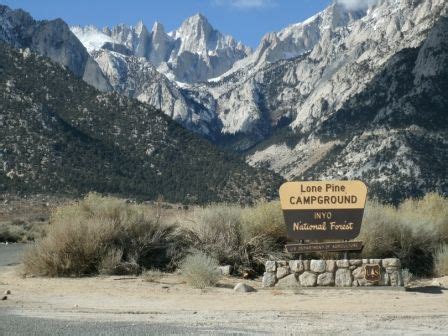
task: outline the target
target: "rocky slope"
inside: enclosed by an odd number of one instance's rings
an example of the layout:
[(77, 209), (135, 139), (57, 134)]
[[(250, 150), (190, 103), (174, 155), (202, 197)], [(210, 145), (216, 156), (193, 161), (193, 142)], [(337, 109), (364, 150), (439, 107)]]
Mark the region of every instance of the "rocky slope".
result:
[(448, 17), (441, 17), (419, 47), (403, 49), (390, 58), (363, 90), (346, 101), (341, 108), (330, 114), (306, 132), (289, 133), (290, 142), (285, 141), (285, 136), (273, 144), (260, 145), (248, 158), (253, 165), (267, 166), (281, 173), (288, 178), (313, 179), (331, 179), (358, 178), (368, 182), (371, 194), (389, 201), (395, 201), (407, 196), (418, 196), (427, 191), (437, 191), (443, 194), (448, 194), (448, 182), (446, 173), (448, 156), (448, 98), (446, 94), (448, 87)]
[(35, 193), (57, 193), (78, 194), (93, 190), (145, 198), (154, 198), (160, 195), (171, 201), (192, 202), (225, 201), (248, 202), (261, 197), (273, 197), (281, 179), (273, 173), (253, 168), (234, 156), (218, 151), (209, 143), (185, 130), (162, 113), (149, 106), (116, 94), (101, 93), (49, 59), (38, 56), (26, 49), (17, 50), (0, 43), (0, 166), (0, 192)]
[(248, 56), (251, 52), (249, 48), (236, 41), (230, 36), (226, 36), (214, 29), (203, 15), (197, 14), (185, 20), (178, 29), (170, 33), (166, 33), (162, 24), (156, 21), (150, 33), (143, 22), (138, 22), (134, 28), (122, 24), (112, 28), (105, 28), (101, 31), (93, 26), (82, 27), (76, 26), (71, 29), (82, 43), (88, 48), (89, 52), (104, 49), (112, 50), (124, 54), (144, 58), (172, 80), (189, 83), (204, 81), (222, 74), (231, 68), (236, 61)]
[(104, 76), (97, 63), (93, 60), (80, 42), (70, 30), (67, 24), (63, 21), (59, 19), (48, 21), (36, 21), (27, 13), (21, 10), (12, 10), (6, 6), (0, 5), (0, 40), (17, 48), (29, 48), (44, 56), (48, 57), (70, 69), (74, 74), (83, 79), (89, 84), (103, 91), (108, 91), (110, 88), (108, 81)]

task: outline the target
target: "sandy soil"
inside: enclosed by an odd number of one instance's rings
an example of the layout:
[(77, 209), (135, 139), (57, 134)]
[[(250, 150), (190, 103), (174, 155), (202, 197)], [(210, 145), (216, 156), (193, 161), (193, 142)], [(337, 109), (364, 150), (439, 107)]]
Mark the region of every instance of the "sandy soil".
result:
[[(168, 274), (156, 283), (146, 282), (140, 277), (126, 277), (56, 278), (22, 278), (18, 273), (19, 266), (0, 267), (0, 291), (11, 290), (8, 300), (0, 302), (0, 312), (20, 316), (69, 320), (124, 321), (146, 322), (168, 324), (179, 327), (186, 326), (218, 331), (235, 330), (239, 333), (254, 334), (262, 333), (277, 334), (332, 334), (336, 333), (351, 334), (446, 334), (448, 330), (448, 291), (439, 290), (432, 293), (412, 292), (396, 289), (305, 289), (292, 290), (262, 289), (260, 281), (244, 281), (258, 289), (256, 293), (234, 293), (231, 287), (241, 279), (226, 278), (221, 281), (219, 287), (202, 290), (193, 289), (182, 283), (179, 276)], [(448, 276), (438, 280), (448, 287)]]

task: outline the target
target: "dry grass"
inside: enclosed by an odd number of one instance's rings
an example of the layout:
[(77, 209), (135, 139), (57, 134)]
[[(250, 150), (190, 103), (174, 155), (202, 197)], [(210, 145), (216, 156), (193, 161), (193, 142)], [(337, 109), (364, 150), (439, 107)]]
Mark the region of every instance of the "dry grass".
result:
[(132, 273), (138, 271), (136, 266), (141, 267), (165, 267), (169, 262), (171, 257), (170, 253), (177, 240), (174, 233), (174, 226), (163, 223), (151, 210), (143, 206), (128, 204), (123, 200), (91, 194), (82, 200), (56, 209), (51, 218), (47, 236), (26, 252), (24, 260), (25, 272), (31, 274), (49, 276), (66, 276), (105, 273), (119, 274), (128, 271)]
[(144, 281), (149, 282), (159, 282), (163, 276), (163, 273), (159, 270), (155, 269), (152, 269), (148, 270), (144, 270), (141, 275)]
[(448, 276), (448, 244), (442, 244), (444, 245), (440, 245), (436, 251), (435, 256), (435, 260), (434, 271), (436, 275), (441, 276)]
[(187, 284), (195, 288), (203, 289), (203, 288), (215, 286), (218, 282), (220, 278), (220, 274), (218, 268), (219, 264), (217, 260), (209, 256), (204, 253), (199, 251), (196, 251), (191, 254), (186, 256), (184, 260), (181, 264), (180, 268), (182, 276)]

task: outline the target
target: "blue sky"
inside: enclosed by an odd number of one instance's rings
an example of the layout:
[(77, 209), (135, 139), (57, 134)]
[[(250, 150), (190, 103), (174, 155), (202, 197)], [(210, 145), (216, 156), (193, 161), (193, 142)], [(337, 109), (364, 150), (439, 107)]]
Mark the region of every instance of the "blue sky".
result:
[(49, 19), (60, 18), (72, 25), (77, 24), (82, 25), (93, 24), (101, 27), (114, 25), (121, 23), (133, 25), (140, 19), (150, 28), (156, 20), (164, 24), (167, 31), (177, 28), (184, 19), (198, 12), (204, 14), (215, 28), (224, 33), (229, 34), (246, 44), (253, 47), (257, 46), (261, 38), (266, 32), (277, 31), (290, 24), (302, 21), (323, 9), (329, 4), (332, 0), (153, 0), (78, 0), (74, 1), (56, 0), (0, 0), (0, 3), (5, 4), (15, 9), (22, 8), (38, 19)]

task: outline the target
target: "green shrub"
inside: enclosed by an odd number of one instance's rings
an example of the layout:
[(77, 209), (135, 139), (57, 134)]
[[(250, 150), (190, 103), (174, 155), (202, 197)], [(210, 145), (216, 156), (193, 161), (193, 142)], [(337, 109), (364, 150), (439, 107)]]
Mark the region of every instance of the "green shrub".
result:
[(439, 276), (448, 276), (448, 244), (444, 244), (439, 246), (435, 253), (435, 258), (434, 273)]
[(215, 286), (218, 282), (220, 278), (220, 274), (218, 268), (218, 262), (216, 259), (206, 255), (205, 253), (199, 251), (195, 251), (195, 252), (187, 256), (182, 263), (180, 268), (183, 279), (185, 280), (187, 284), (195, 288), (203, 288)]
[(139, 205), (128, 204), (123, 200), (110, 197), (104, 197), (94, 194), (89, 194), (84, 200), (57, 208), (51, 217), (47, 235), (26, 252), (24, 260), (25, 272), (37, 275), (52, 276), (63, 276), (95, 274), (100, 272), (104, 274), (122, 274), (128, 272), (133, 273), (138, 272), (138, 267), (167, 267), (172, 259), (176, 244), (175, 227), (164, 223), (149, 208)]

